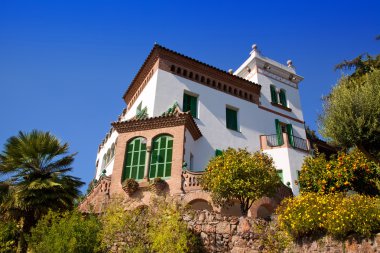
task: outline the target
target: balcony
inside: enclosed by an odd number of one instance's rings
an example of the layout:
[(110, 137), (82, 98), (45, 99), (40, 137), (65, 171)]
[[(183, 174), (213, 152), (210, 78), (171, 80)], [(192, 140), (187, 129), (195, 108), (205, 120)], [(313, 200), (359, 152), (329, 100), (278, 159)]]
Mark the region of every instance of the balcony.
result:
[(183, 190), (186, 192), (201, 190), (200, 180), (204, 172), (194, 172), (186, 170), (185, 169), (182, 173), (183, 180), (182, 185)]
[(282, 133), (282, 138), (278, 138), (278, 134), (268, 135), (261, 135), (260, 137), (261, 149), (264, 150), (278, 148), (292, 148), (307, 152), (310, 150), (310, 144), (308, 140), (293, 135), (289, 135), (286, 133)]

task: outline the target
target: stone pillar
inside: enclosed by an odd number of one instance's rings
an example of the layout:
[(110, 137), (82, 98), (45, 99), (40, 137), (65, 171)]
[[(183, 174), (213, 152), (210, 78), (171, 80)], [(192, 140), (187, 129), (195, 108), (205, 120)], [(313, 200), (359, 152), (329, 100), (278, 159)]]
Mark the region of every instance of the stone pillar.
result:
[(147, 144), (146, 149), (146, 157), (145, 161), (144, 176), (144, 181), (149, 181), (149, 170), (151, 154), (151, 148), (150, 144), (149, 147)]

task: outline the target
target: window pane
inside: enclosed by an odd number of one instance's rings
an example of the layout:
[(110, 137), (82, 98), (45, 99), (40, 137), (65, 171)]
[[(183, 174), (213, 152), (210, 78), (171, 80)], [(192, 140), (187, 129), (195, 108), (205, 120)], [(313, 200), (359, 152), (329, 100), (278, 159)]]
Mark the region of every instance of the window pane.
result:
[(155, 178), (156, 176), (156, 172), (157, 166), (156, 164), (152, 164), (150, 167), (149, 178)]
[(167, 163), (165, 169), (165, 175), (163, 176), (167, 177), (170, 177), (171, 175), (171, 163)]
[(163, 177), (164, 173), (165, 164), (158, 164), (157, 175), (157, 177)]
[(173, 146), (173, 141), (171, 138), (169, 141), (168, 139), (168, 144), (167, 148), (172, 148)]
[(145, 166), (139, 166), (137, 179), (143, 179), (144, 176), (144, 172)]

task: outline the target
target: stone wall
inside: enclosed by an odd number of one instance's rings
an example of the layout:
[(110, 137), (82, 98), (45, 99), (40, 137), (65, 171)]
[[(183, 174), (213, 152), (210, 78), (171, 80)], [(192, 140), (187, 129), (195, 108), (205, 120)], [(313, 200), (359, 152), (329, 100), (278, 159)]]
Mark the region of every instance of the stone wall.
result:
[[(259, 252), (275, 252), (298, 253), (314, 253), (318, 252), (337, 253), (369, 253), (380, 252), (380, 233), (373, 238), (369, 239), (360, 239), (352, 237), (343, 242), (335, 240), (329, 237), (322, 237), (318, 239), (312, 238), (305, 238), (301, 241), (294, 243), (290, 242), (287, 248), (281, 248), (284, 244), (281, 237), (274, 240), (273, 234), (274, 230), (268, 229), (270, 223), (264, 220), (252, 218), (227, 216), (223, 216), (219, 213), (203, 210), (205, 211), (191, 211), (183, 215), (183, 220), (187, 222), (189, 229), (199, 236), (204, 246), (206, 252), (258, 253)], [(110, 252), (121, 253), (126, 244), (122, 238), (116, 238)], [(270, 245), (264, 242), (269, 238), (266, 233), (272, 233)]]
[[(269, 248), (274, 251), (273, 247), (264, 246), (262, 228), (269, 225), (265, 220), (240, 217), (229, 217), (223, 216), (217, 213), (206, 211), (197, 211), (186, 214), (183, 218), (188, 223), (188, 227), (200, 236), (203, 242), (207, 252), (223, 252), (242, 253), (265, 252)], [(329, 237), (323, 237), (318, 240), (306, 238), (302, 241), (290, 244), (287, 249), (279, 251), (300, 253), (317, 252), (335, 252), (333, 253), (343, 252), (347, 253), (352, 252), (364, 252), (362, 253), (380, 252), (380, 234), (376, 234), (378, 235), (371, 239), (363, 239), (351, 238), (344, 242), (336, 241)]]

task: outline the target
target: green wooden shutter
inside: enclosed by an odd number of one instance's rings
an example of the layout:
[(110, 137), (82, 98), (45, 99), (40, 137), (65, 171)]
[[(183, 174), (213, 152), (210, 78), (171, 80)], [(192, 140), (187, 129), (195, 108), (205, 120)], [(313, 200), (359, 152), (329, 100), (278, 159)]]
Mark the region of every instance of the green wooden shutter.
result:
[(237, 111), (227, 108), (226, 109), (226, 127), (229, 129), (233, 130), (238, 131), (237, 116)]
[(197, 116), (197, 98), (198, 97), (190, 96), (191, 100), (190, 98), (190, 106), (191, 114), (195, 119)]
[(281, 89), (280, 92), (280, 104), (284, 106), (285, 107), (287, 107), (286, 95), (285, 90)]
[(185, 93), (184, 92), (183, 101), (183, 112), (186, 112), (190, 110), (189, 101), (189, 96)]
[(293, 132), (292, 126), (291, 124), (287, 124), (286, 126), (287, 128), (287, 132), (290, 145), (294, 147), (294, 143)]
[(277, 136), (278, 144), (279, 146), (283, 145), (283, 139), (281, 125), (279, 120), (277, 119), (275, 119), (276, 132)]
[(277, 95), (276, 88), (274, 85), (270, 85), (271, 99), (273, 103), (278, 103), (278, 99)]
[(151, 156), (151, 162), (150, 167), (149, 178), (164, 177), (170, 177), (171, 175), (172, 158), (173, 150), (173, 138), (167, 135), (163, 135), (158, 137), (153, 140), (153, 146)]
[(219, 156), (222, 155), (223, 151), (219, 149), (216, 149), (215, 152), (215, 156)]
[(277, 170), (277, 173), (281, 180), (281, 182), (285, 181), (283, 179), (283, 171), (281, 170)]
[(183, 111), (186, 112), (190, 111), (191, 115), (195, 118), (197, 117), (197, 97), (189, 95), (185, 93), (184, 92), (183, 103)]
[(143, 179), (145, 166), (146, 149), (146, 145), (143, 141), (143, 138), (139, 137), (138, 137), (127, 143), (126, 150), (124, 161), (124, 167), (122, 173), (122, 181), (123, 181), (128, 178), (133, 178), (139, 180), (139, 179)]

